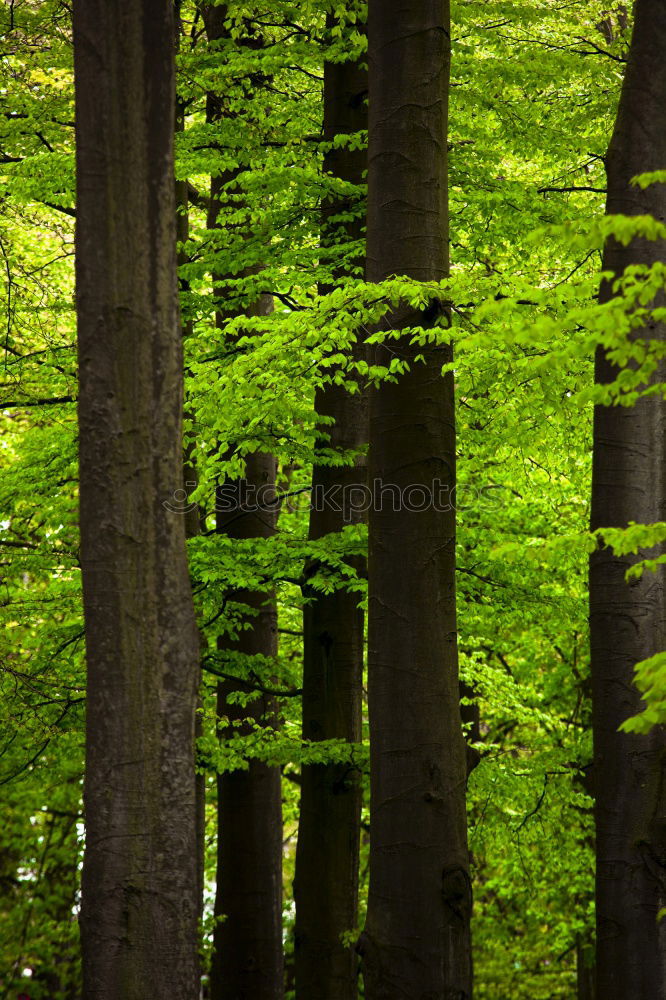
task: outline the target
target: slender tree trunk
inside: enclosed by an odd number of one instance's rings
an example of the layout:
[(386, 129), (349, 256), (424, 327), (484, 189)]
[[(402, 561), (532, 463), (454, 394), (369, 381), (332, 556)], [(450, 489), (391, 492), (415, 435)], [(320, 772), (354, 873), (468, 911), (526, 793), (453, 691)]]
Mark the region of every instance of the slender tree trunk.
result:
[[(214, 952), (210, 978), (211, 1000), (281, 1000), (284, 994), (284, 973), (282, 935), (282, 809), (280, 768), (250, 759), (247, 769), (221, 773), (217, 778), (218, 816), (216, 915), (220, 919), (214, 930)], [(216, 529), (236, 539), (269, 538), (276, 529), (277, 503), (255, 508), (253, 498), (258, 490), (274, 497), (277, 467), (275, 457), (259, 452), (246, 457), (246, 479), (225, 484), (225, 502), (217, 512)], [(242, 591), (228, 595), (230, 600), (250, 608), (247, 619), (251, 626), (240, 631), (237, 641), (220, 640), (218, 651), (270, 658), (277, 657), (277, 612), (274, 593)], [(266, 694), (241, 707), (228, 698), (236, 691), (251, 692), (270, 684), (270, 679), (260, 674), (247, 682), (226, 679), (218, 685), (218, 716), (229, 720), (220, 737), (252, 732), (252, 723), (278, 725), (276, 699)], [(272, 311), (272, 297), (263, 295), (251, 310), (256, 315), (264, 315)], [(233, 502), (228, 501), (230, 488), (236, 493)], [(239, 720), (251, 720), (238, 728)]]
[[(664, 778), (665, 737), (663, 729), (655, 729), (648, 735), (618, 733), (620, 724), (640, 709), (641, 699), (633, 683), (634, 664), (664, 648), (664, 570), (628, 584), (624, 578), (632, 558), (616, 556), (607, 547), (592, 554), (590, 569), (590, 608), (593, 702), (595, 814), (597, 850), (596, 906), (597, 910), (597, 1000), (649, 1000), (666, 997), (666, 923), (657, 924), (657, 912), (666, 902), (666, 844)], [(666, 6), (659, 0), (639, 0), (635, 5), (635, 24), (615, 128), (606, 159), (608, 182), (607, 212), (629, 215), (649, 214), (666, 221), (666, 184), (653, 185), (642, 191), (630, 183), (634, 174), (666, 168)], [(592, 501), (592, 528), (666, 520), (666, 403), (654, 397), (631, 407), (597, 407), (595, 411)], [(602, 267), (619, 275), (630, 265), (666, 261), (666, 243), (635, 239), (627, 248), (609, 240)], [(599, 350), (595, 375), (601, 384), (614, 380), (618, 372)], [(666, 325), (653, 323), (638, 335), (664, 340)], [(609, 283), (604, 283), (600, 295), (603, 302), (613, 294)]]
[[(360, 772), (348, 764), (303, 765), (294, 891), (296, 907), (295, 944), (296, 1000), (354, 1000), (357, 994), (357, 960), (351, 943), (344, 944), (341, 935), (355, 931), (358, 921), (358, 875), (361, 805)], [(304, 611), (303, 736), (308, 740), (339, 738), (358, 743), (362, 737), (361, 725), (364, 619), (357, 594), (342, 589), (326, 596), (306, 586)], [(367, 128), (367, 71), (358, 63), (326, 63), (324, 70), (324, 140), (331, 141), (337, 134), (354, 134)], [(333, 384), (317, 391), (315, 403), (317, 413), (336, 421), (325, 428), (330, 436), (329, 447), (341, 451), (359, 450), (367, 441), (367, 398), (364, 392), (351, 393)], [(349, 512), (319, 500), (336, 487), (347, 490), (366, 485), (366, 466), (359, 464), (343, 467), (314, 465), (312, 481), (313, 508), (310, 515), (309, 538), (316, 539), (342, 530)], [(334, 149), (325, 156), (324, 172), (354, 184), (363, 184), (367, 158), (365, 150)], [(323, 208), (322, 244), (335, 243), (332, 216), (353, 207), (331, 199)], [(346, 240), (362, 238), (363, 219), (345, 225)], [(306, 576), (317, 571), (316, 563), (306, 567)]]
[[(279, 768), (251, 759), (247, 769), (221, 773), (218, 778), (218, 858), (215, 914), (223, 919), (215, 926), (213, 963), (211, 971), (211, 1000), (281, 1000), (283, 994), (282, 903), (282, 845), (281, 778)], [(245, 481), (233, 483), (239, 500), (228, 512), (218, 513), (218, 529), (236, 538), (266, 538), (275, 531), (275, 510), (255, 510), (243, 503), (245, 487), (274, 487), (276, 474), (275, 457), (264, 454), (248, 455)], [(250, 655), (277, 656), (277, 617), (273, 595), (245, 591), (231, 595), (233, 600), (254, 609), (251, 627), (241, 632), (236, 643), (225, 642), (220, 649)], [(258, 677), (246, 684), (241, 681), (223, 681), (218, 688), (218, 716), (229, 718), (230, 733), (249, 732), (248, 726), (233, 729), (233, 723), (245, 719), (276, 725), (275, 699), (265, 694), (244, 707), (228, 702), (230, 692), (252, 691), (255, 685), (266, 684), (267, 678)]]
[(182, 489), (182, 357), (177, 295), (173, 163), (173, 0), (113, 1), (77, 0), (73, 9), (77, 111), (77, 297), (80, 381), (79, 399), (81, 548), (88, 673), (85, 800), (86, 836), (82, 898), (83, 995), (88, 1000), (195, 1000), (199, 992), (194, 774), (194, 714), (198, 677), (198, 642), (185, 554), (183, 519), (168, 509), (175, 491)]
[[(455, 520), (447, 490), (453, 487), (455, 474), (454, 388), (451, 374), (442, 379), (441, 366), (451, 358), (448, 347), (412, 346), (407, 336), (378, 350), (379, 362), (397, 355), (410, 364), (410, 371), (372, 393), (370, 405), (370, 484), (382, 483), (385, 493), (372, 504), (369, 525), (369, 688), (371, 783), (370, 884), (366, 929), (360, 942), (367, 1000), (470, 998), (471, 994), (470, 920), (471, 898), (465, 812), (466, 760), (459, 705), (455, 599)], [(369, 146), (367, 275), (376, 282), (394, 274), (429, 280), (443, 279), (448, 271), (447, 172), (447, 120), (449, 65), (449, 9), (446, 0), (369, 0)], [(419, 315), (404, 306), (387, 319), (391, 329), (433, 325), (444, 309), (435, 301)]]
[[(222, 919), (215, 925), (213, 962), (211, 970), (211, 1000), (281, 1000), (284, 994), (284, 973), (282, 935), (282, 809), (280, 769), (253, 758), (246, 769), (221, 773), (217, 781), (218, 809), (217, 884), (215, 916)], [(258, 453), (247, 456), (245, 480), (225, 484), (225, 496), (232, 486), (237, 498), (226, 511), (217, 511), (217, 530), (236, 538), (267, 538), (275, 532), (277, 505), (257, 509), (243, 498), (261, 489), (275, 494), (276, 462), (272, 455)], [(240, 632), (237, 640), (219, 642), (220, 651), (273, 658), (277, 656), (277, 612), (273, 593), (242, 591), (230, 595), (230, 599), (252, 609), (251, 626)], [(242, 707), (228, 700), (230, 693), (240, 691), (251, 692), (262, 686), (270, 686), (270, 678), (255, 675), (249, 682), (226, 680), (218, 684), (218, 715), (230, 720), (220, 736), (250, 733), (253, 722), (277, 726), (277, 712), (274, 697), (264, 694)], [(270, 311), (273, 301), (266, 295), (254, 308), (257, 313)], [(239, 720), (251, 720), (238, 729)]]
[(576, 947), (577, 991), (576, 1000), (594, 1000), (595, 991), (594, 988), (595, 974), (594, 966), (593, 949), (580, 940), (579, 940)]
[[(280, 768), (251, 759), (247, 769), (221, 773), (217, 780), (218, 810), (217, 881), (215, 915), (220, 918), (214, 930), (214, 951), (210, 982), (211, 1000), (282, 1000), (284, 993), (284, 968), (282, 938), (282, 809)], [(258, 453), (247, 456), (245, 480), (225, 484), (225, 496), (233, 487), (236, 497), (229, 510), (217, 510), (216, 529), (235, 538), (269, 538), (276, 529), (277, 504), (256, 510), (243, 499), (259, 489), (275, 494), (276, 460), (272, 455)], [(237, 641), (220, 641), (219, 651), (274, 658), (277, 654), (277, 611), (272, 593), (244, 591), (230, 595), (230, 599), (251, 608), (250, 627), (240, 631)], [(263, 695), (243, 708), (228, 700), (231, 692), (252, 690), (253, 682), (222, 681), (218, 686), (218, 715), (229, 719), (229, 733), (249, 732), (247, 725), (239, 729), (233, 725), (243, 719), (277, 725), (275, 699)], [(203, 13), (209, 42), (224, 38), (225, 6), (205, 6)], [(212, 178), (208, 228), (217, 227), (224, 185), (234, 178), (229, 172)], [(208, 94), (208, 122), (217, 121), (225, 112), (222, 95)], [(255, 315), (267, 315), (272, 309), (272, 298), (266, 294), (248, 310)], [(266, 684), (267, 678), (258, 677), (255, 682)], [(224, 321), (220, 313), (218, 326)]]

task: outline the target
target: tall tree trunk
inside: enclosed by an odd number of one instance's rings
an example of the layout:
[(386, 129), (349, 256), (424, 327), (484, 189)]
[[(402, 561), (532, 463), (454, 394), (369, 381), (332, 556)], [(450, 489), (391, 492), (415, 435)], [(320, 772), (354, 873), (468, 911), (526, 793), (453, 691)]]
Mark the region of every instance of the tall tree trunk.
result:
[(194, 711), (199, 673), (198, 642), (185, 554), (183, 519), (167, 509), (175, 491), (182, 488), (182, 356), (177, 294), (173, 157), (174, 62), (172, 0), (77, 1), (73, 10), (77, 115), (77, 299), (80, 378), (79, 400), (81, 545), (88, 672), (85, 797), (86, 835), (82, 897), (83, 994), (91, 1000), (194, 1000), (199, 992), (194, 772)]
[[(217, 780), (218, 823), (215, 915), (220, 918), (214, 929), (214, 951), (210, 980), (211, 1000), (281, 1000), (284, 994), (284, 974), (282, 933), (282, 805), (280, 768), (252, 759), (246, 769), (220, 773)], [(225, 484), (225, 502), (218, 510), (215, 529), (237, 539), (268, 538), (276, 531), (277, 504), (254, 508), (252, 498), (258, 493), (275, 497), (277, 465), (273, 455), (258, 453), (247, 456), (245, 479)], [(230, 594), (228, 599), (248, 607), (247, 627), (239, 632), (237, 640), (220, 640), (218, 651), (268, 658), (277, 657), (277, 612), (274, 593), (242, 591)], [(270, 678), (255, 676), (248, 681), (224, 680), (218, 686), (218, 716), (229, 720), (220, 737), (252, 732), (252, 722), (277, 726), (277, 710), (274, 698), (265, 694), (243, 707), (228, 699), (236, 691), (252, 692), (270, 685)], [(266, 294), (249, 311), (255, 315), (267, 315), (272, 309), (272, 298)], [(210, 203), (215, 206), (219, 192), (214, 181)], [(239, 720), (251, 720), (238, 729)], [(230, 489), (236, 496), (229, 502)]]
[[(663, 728), (646, 735), (618, 733), (620, 724), (640, 709), (641, 699), (633, 683), (634, 664), (664, 648), (665, 602), (663, 570), (628, 584), (624, 576), (632, 560), (603, 547), (593, 554), (590, 565), (590, 609), (593, 703), (595, 816), (597, 849), (596, 905), (597, 909), (597, 1000), (666, 998), (666, 923), (657, 924), (657, 913), (666, 895), (666, 845), (664, 779), (665, 740)], [(666, 169), (666, 6), (659, 0), (639, 0), (635, 5), (635, 24), (615, 128), (606, 159), (608, 183), (607, 212), (629, 215), (652, 214), (663, 222), (666, 218), (666, 184), (651, 185), (644, 192), (629, 183), (638, 172)], [(666, 519), (666, 403), (654, 397), (631, 407), (597, 407), (595, 411), (591, 529), (610, 526), (625, 527), (630, 520), (649, 523)], [(666, 261), (666, 243), (636, 239), (626, 247), (609, 240), (604, 250), (603, 268), (619, 275), (630, 265)], [(618, 373), (599, 349), (595, 373), (599, 383), (612, 382)], [(660, 340), (666, 337), (666, 325), (652, 323), (638, 335)], [(612, 297), (612, 286), (606, 281), (599, 294), (602, 302)]]
[[(282, 813), (280, 768), (251, 759), (246, 770), (221, 773), (218, 778), (218, 827), (216, 916), (223, 917), (214, 930), (214, 954), (211, 972), (211, 1000), (281, 1000), (283, 993), (282, 904)], [(245, 488), (274, 487), (277, 467), (273, 455), (255, 454), (247, 457), (246, 480), (234, 483), (239, 501), (227, 512), (218, 513), (217, 529), (237, 538), (266, 538), (275, 531), (275, 510), (253, 510), (243, 506)], [(277, 656), (277, 612), (272, 594), (245, 591), (232, 594), (232, 599), (253, 609), (250, 627), (240, 632), (238, 641), (222, 643), (220, 649), (250, 655)], [(274, 698), (264, 694), (244, 707), (228, 702), (230, 692), (252, 691), (266, 682), (266, 678), (257, 677), (247, 682), (226, 680), (218, 685), (218, 715), (229, 719), (230, 726), (243, 719), (276, 725)], [(245, 726), (228, 730), (234, 734), (251, 731)]]
[[(294, 890), (296, 909), (295, 938), (295, 979), (297, 1000), (354, 1000), (357, 994), (357, 960), (351, 943), (343, 944), (342, 935), (354, 931), (358, 922), (358, 876), (362, 790), (359, 771), (347, 764), (303, 765)], [(306, 740), (343, 739), (353, 743), (361, 740), (364, 615), (359, 606), (359, 594), (340, 589), (326, 595), (306, 586), (304, 611), (303, 736)], [(326, 63), (324, 69), (324, 140), (330, 142), (337, 134), (355, 134), (367, 128), (367, 71), (360, 63)], [(359, 450), (367, 441), (367, 396), (361, 391), (352, 394), (340, 386), (332, 385), (317, 390), (315, 404), (317, 413), (335, 420), (325, 428), (330, 436), (329, 447), (341, 451)], [(360, 464), (343, 467), (314, 465), (309, 537), (314, 540), (343, 529), (348, 512), (316, 501), (338, 486), (345, 490), (366, 484), (366, 468)], [(324, 172), (358, 186), (363, 183), (367, 158), (365, 150), (333, 149), (324, 158)], [(332, 199), (323, 206), (322, 244), (333, 245), (341, 227), (328, 220), (354, 206)], [(344, 235), (349, 241), (362, 239), (363, 219), (345, 224)], [(316, 563), (306, 567), (306, 576), (318, 571)]]
[[(409, 372), (371, 393), (369, 479), (384, 486), (384, 495), (372, 504), (369, 523), (369, 692), (371, 779), (370, 886), (366, 929), (360, 940), (367, 1000), (470, 998), (471, 994), (470, 921), (471, 897), (465, 811), (466, 760), (459, 705), (455, 597), (455, 516), (448, 503), (423, 502), (423, 496), (453, 488), (455, 473), (454, 389), (451, 373), (442, 379), (441, 368), (451, 358), (448, 347), (411, 345), (407, 336), (378, 349), (378, 361), (385, 363), (396, 354), (410, 365)], [(448, 1), (442, 0), (369, 0), (369, 144), (367, 276), (377, 282), (395, 274), (437, 281), (448, 274), (447, 120), (450, 53)], [(433, 325), (444, 310), (436, 300), (419, 315), (407, 307), (396, 309), (387, 319), (391, 329)], [(391, 485), (402, 490), (403, 503), (397, 503)]]
[(594, 990), (595, 972), (593, 958), (593, 949), (579, 939), (576, 945), (576, 959), (577, 985), (576, 1000), (594, 1000), (595, 988)]
[[(216, 916), (221, 918), (214, 930), (214, 951), (210, 982), (211, 1000), (282, 1000), (284, 993), (284, 970), (282, 936), (282, 820), (281, 776), (279, 768), (251, 759), (247, 769), (219, 774), (217, 782), (218, 820)], [(258, 453), (247, 456), (245, 480), (224, 484), (227, 497), (231, 488), (235, 489), (235, 501), (228, 510), (217, 510), (216, 529), (235, 538), (269, 538), (276, 529), (277, 504), (259, 510), (244, 506), (244, 497), (256, 490), (275, 491), (276, 461), (272, 455)], [(230, 595), (232, 600), (251, 608), (250, 627), (240, 631), (237, 641), (222, 640), (218, 650), (274, 658), (277, 654), (277, 611), (272, 593), (244, 591)], [(218, 685), (218, 715), (229, 719), (231, 734), (247, 731), (247, 727), (237, 728), (232, 725), (242, 719), (276, 725), (275, 699), (263, 695), (243, 708), (228, 700), (232, 692), (254, 689), (254, 680), (247, 683), (225, 680)], [(203, 13), (209, 42), (225, 37), (225, 6), (205, 6)], [(224, 185), (233, 180), (233, 173), (228, 172), (212, 178), (208, 228), (217, 227)], [(225, 113), (223, 95), (208, 94), (207, 119), (213, 123)], [(249, 309), (251, 315), (268, 315), (272, 309), (272, 297), (265, 295)], [(268, 678), (255, 678), (259, 687)], [(224, 318), (220, 313), (217, 324), (222, 326)]]

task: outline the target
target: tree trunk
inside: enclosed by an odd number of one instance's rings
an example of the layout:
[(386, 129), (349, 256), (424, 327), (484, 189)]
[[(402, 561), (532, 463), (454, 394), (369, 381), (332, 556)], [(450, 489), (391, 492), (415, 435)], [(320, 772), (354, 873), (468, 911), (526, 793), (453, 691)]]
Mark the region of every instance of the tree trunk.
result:
[[(633, 682), (634, 664), (664, 648), (664, 572), (645, 574), (639, 582), (625, 583), (625, 573), (633, 560), (603, 548), (593, 553), (590, 566), (590, 608), (593, 703), (595, 812), (597, 851), (596, 903), (597, 911), (596, 989), (599, 1000), (666, 998), (666, 923), (657, 924), (657, 911), (665, 904), (666, 850), (663, 729), (655, 729), (648, 735), (618, 733), (619, 724), (638, 711), (642, 702)], [(666, 8), (660, 0), (639, 0), (635, 5), (635, 25), (615, 128), (606, 159), (608, 182), (607, 212), (629, 215), (652, 214), (663, 222), (666, 218), (666, 184), (651, 185), (644, 192), (629, 183), (637, 173), (666, 168)], [(609, 526), (625, 527), (630, 520), (648, 523), (666, 519), (665, 486), (666, 403), (654, 397), (631, 407), (595, 407), (591, 529)], [(610, 240), (604, 250), (603, 269), (620, 275), (628, 265), (666, 261), (665, 241), (635, 240), (627, 248)], [(595, 375), (600, 383), (612, 382), (618, 373), (599, 349)], [(665, 325), (653, 323), (638, 335), (661, 340), (666, 336)], [(611, 285), (605, 282), (600, 293), (601, 302), (612, 297)]]
[(594, 1000), (595, 991), (594, 987), (595, 975), (593, 949), (579, 939), (576, 946), (576, 957), (577, 987), (576, 1000)]
[[(369, 521), (369, 692), (371, 779), (370, 886), (366, 929), (360, 941), (367, 1000), (439, 1000), (471, 997), (470, 917), (471, 897), (465, 811), (466, 760), (459, 705), (455, 597), (455, 519), (449, 493), (455, 478), (454, 388), (451, 373), (442, 379), (441, 368), (452, 356), (446, 346), (412, 346), (407, 336), (379, 348), (377, 360), (385, 364), (396, 355), (411, 366), (395, 383), (386, 382), (370, 396), (369, 478), (375, 494)], [(448, 3), (443, 0), (369, 0), (369, 147), (367, 267), (368, 280), (380, 281), (394, 274), (434, 281), (448, 274), (447, 121), (450, 40)], [(386, 327), (431, 326), (446, 314), (440, 301), (418, 314), (406, 306), (389, 315)]]
[[(303, 765), (294, 890), (296, 909), (295, 940), (295, 979), (297, 1000), (355, 1000), (357, 993), (357, 960), (351, 942), (343, 943), (342, 934), (355, 931), (358, 921), (358, 874), (362, 791), (359, 771), (348, 764)], [(303, 738), (309, 740), (340, 738), (356, 744), (362, 737), (361, 725), (364, 619), (357, 594), (341, 589), (326, 595), (306, 586), (304, 611)], [(324, 140), (330, 142), (337, 134), (354, 134), (367, 128), (367, 71), (359, 63), (326, 63), (324, 69)], [(359, 450), (367, 441), (367, 397), (362, 391), (352, 394), (342, 386), (330, 385), (317, 390), (315, 404), (317, 413), (335, 420), (327, 427), (328, 447), (341, 451)], [(345, 490), (366, 484), (364, 464), (343, 467), (314, 465), (312, 481), (313, 507), (310, 514), (309, 537), (314, 540), (342, 530), (347, 512), (317, 501), (337, 486)], [(323, 171), (348, 182), (362, 185), (367, 158), (365, 150), (335, 149), (326, 154)], [(323, 246), (336, 242), (330, 218), (353, 207), (332, 199), (324, 204), (322, 235)], [(348, 240), (362, 239), (363, 219), (345, 224), (344, 237)], [(306, 567), (306, 577), (318, 571), (316, 563)]]
[[(216, 916), (223, 917), (214, 930), (214, 953), (211, 971), (211, 1000), (281, 1000), (284, 994), (282, 932), (282, 812), (280, 768), (251, 759), (248, 768), (218, 775), (218, 826)], [(273, 455), (255, 454), (247, 457), (246, 480), (234, 483), (239, 501), (226, 513), (218, 513), (217, 529), (237, 538), (266, 538), (275, 531), (276, 508), (259, 510), (244, 508), (242, 497), (246, 487), (275, 489), (276, 463)], [(277, 656), (277, 615), (273, 594), (244, 591), (231, 595), (231, 599), (253, 609), (252, 626), (240, 632), (237, 642), (222, 642), (219, 649), (249, 655)], [(251, 691), (258, 685), (270, 686), (266, 677), (258, 676), (246, 684), (241, 681), (223, 681), (218, 686), (218, 716), (229, 718), (229, 733), (250, 733), (251, 727), (233, 728), (233, 723), (245, 719), (276, 726), (276, 709), (273, 698), (265, 694), (244, 707), (228, 702), (228, 695), (236, 691)]]
[[(251, 759), (247, 769), (221, 773), (217, 781), (218, 809), (217, 878), (215, 915), (222, 919), (215, 925), (210, 985), (211, 1000), (282, 1000), (284, 993), (284, 969), (282, 939), (282, 809), (280, 768)], [(236, 497), (228, 510), (218, 509), (215, 529), (235, 538), (269, 538), (276, 529), (277, 504), (257, 511), (243, 501), (257, 489), (275, 493), (276, 461), (272, 455), (258, 453), (247, 456), (245, 480), (224, 484), (226, 497), (232, 489)], [(252, 609), (251, 626), (239, 632), (237, 641), (221, 640), (218, 651), (275, 658), (277, 654), (277, 612), (273, 593), (243, 591), (229, 595), (230, 599)], [(264, 695), (244, 707), (229, 702), (231, 692), (252, 690), (254, 682), (224, 681), (218, 685), (218, 716), (228, 718), (230, 727), (219, 735), (251, 732), (249, 726), (238, 728), (232, 725), (242, 719), (277, 725), (275, 699)], [(212, 178), (208, 227), (217, 227), (224, 185), (234, 179), (231, 171)], [(224, 38), (225, 6), (205, 6), (203, 13), (209, 42)], [(223, 95), (208, 94), (207, 119), (212, 123), (225, 113)], [(272, 309), (272, 298), (266, 294), (249, 311), (256, 315), (267, 315)], [(269, 679), (257, 676), (256, 683), (266, 685)], [(223, 325), (224, 316), (218, 314), (218, 326)], [(213, 275), (214, 285), (220, 276)]]
[(80, 378), (79, 399), (81, 548), (88, 673), (85, 800), (86, 838), (82, 893), (83, 996), (89, 1000), (195, 1000), (199, 993), (194, 772), (194, 711), (199, 673), (198, 644), (185, 552), (183, 518), (168, 509), (176, 491), (182, 489), (182, 356), (177, 294), (173, 160), (174, 61), (172, 0), (134, 0), (128, 3), (77, 0), (73, 9), (77, 114), (77, 299)]

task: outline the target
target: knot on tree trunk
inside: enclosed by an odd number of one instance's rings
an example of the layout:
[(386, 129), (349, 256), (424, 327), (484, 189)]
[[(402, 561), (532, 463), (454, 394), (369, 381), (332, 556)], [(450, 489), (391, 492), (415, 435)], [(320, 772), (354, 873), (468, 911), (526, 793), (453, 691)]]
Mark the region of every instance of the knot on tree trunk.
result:
[(470, 877), (468, 871), (458, 865), (445, 868), (442, 873), (442, 894), (444, 901), (455, 917), (463, 921), (468, 920), (471, 913), (472, 901), (472, 891)]

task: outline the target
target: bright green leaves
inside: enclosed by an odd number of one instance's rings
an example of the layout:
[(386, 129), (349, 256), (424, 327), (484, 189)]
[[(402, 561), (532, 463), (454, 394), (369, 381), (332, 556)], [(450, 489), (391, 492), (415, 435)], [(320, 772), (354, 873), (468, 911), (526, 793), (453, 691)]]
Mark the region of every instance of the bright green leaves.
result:
[(647, 733), (656, 725), (664, 725), (666, 721), (666, 652), (660, 652), (637, 664), (635, 668), (635, 681), (637, 686), (646, 702), (646, 707), (637, 715), (630, 718), (624, 722), (620, 728), (626, 732)]

